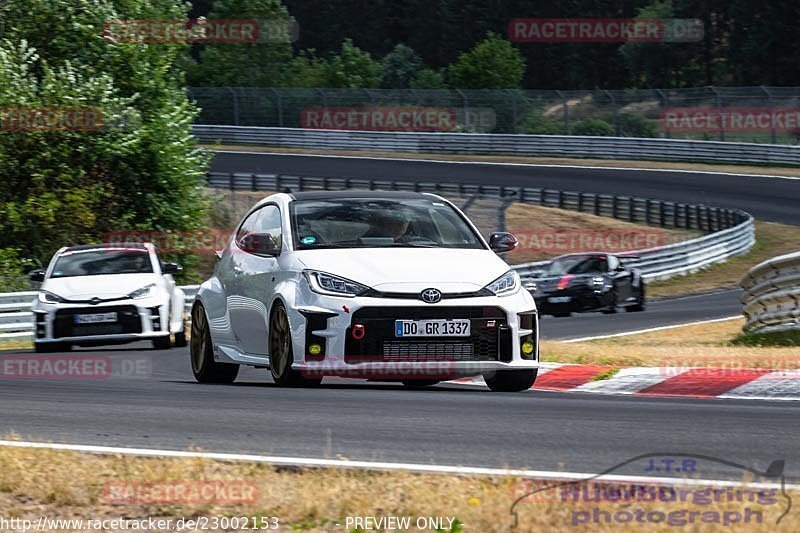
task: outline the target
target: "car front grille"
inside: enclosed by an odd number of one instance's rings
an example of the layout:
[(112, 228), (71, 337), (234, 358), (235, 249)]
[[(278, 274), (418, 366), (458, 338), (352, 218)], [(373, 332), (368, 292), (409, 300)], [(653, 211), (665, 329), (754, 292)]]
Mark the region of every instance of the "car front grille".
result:
[[(131, 305), (124, 306), (110, 306), (63, 309), (57, 311), (53, 327), (53, 337), (59, 338), (137, 333), (142, 333), (141, 321), (136, 307)], [(116, 323), (84, 324), (74, 324), (74, 316), (80, 314), (110, 313), (116, 311), (118, 320)]]
[[(502, 360), (501, 353), (511, 353), (510, 337), (500, 334), (508, 328), (506, 315), (500, 307), (399, 307), (363, 308), (355, 312), (347, 332), (345, 362), (350, 363), (407, 361), (418, 362), (445, 361), (491, 361)], [(439, 318), (469, 319), (471, 323), (471, 335), (467, 337), (417, 337), (405, 339), (395, 337), (395, 320), (409, 319), (420, 320)], [(357, 324), (364, 326), (366, 335), (360, 341), (352, 337), (352, 326)]]

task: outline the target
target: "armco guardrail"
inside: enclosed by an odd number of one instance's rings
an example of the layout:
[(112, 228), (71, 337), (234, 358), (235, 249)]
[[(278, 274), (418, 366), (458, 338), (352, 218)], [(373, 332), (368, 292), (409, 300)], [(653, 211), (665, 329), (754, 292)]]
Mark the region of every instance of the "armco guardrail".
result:
[[(33, 331), (33, 314), (30, 309), (33, 301), (37, 294), (36, 290), (27, 292), (0, 293), (0, 340), (5, 340), (17, 338), (31, 338)], [(181, 286), (186, 295), (185, 312), (190, 312), (199, 285)]]
[[(690, 273), (748, 251), (755, 242), (753, 218), (748, 214), (738, 210), (633, 197), (521, 187), (472, 185), (453, 183), (408, 182), (391, 180), (295, 176), (265, 174), (211, 173), (208, 177), (209, 186), (234, 190), (336, 190), (357, 188), (366, 189), (408, 190), (454, 196), (467, 196), (476, 195), (480, 198), (500, 198), (510, 202), (521, 202), (582, 212), (663, 227), (700, 230), (709, 234), (698, 238), (662, 247), (630, 251), (639, 258), (628, 263), (641, 270), (646, 280), (657, 280)], [(543, 268), (545, 261), (514, 266), (523, 278), (532, 276)]]
[(764, 333), (791, 330), (800, 330), (800, 251), (767, 260), (750, 269), (740, 283), (745, 292), (742, 297), (743, 313), (746, 319), (744, 329), (745, 333)]
[(645, 160), (800, 165), (800, 146), (790, 145), (764, 144), (648, 138), (563, 136), (503, 134), (388, 132), (321, 130), (285, 128), (195, 125), (191, 128), (195, 136), (204, 143), (242, 144), (286, 148), (301, 148), (323, 150), (356, 150), (419, 153), (475, 154)]

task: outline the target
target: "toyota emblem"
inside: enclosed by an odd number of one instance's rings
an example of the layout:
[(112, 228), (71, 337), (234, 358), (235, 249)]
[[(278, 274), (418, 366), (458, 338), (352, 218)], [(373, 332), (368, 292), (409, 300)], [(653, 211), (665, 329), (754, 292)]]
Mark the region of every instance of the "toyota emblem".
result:
[(427, 303), (435, 303), (439, 302), (442, 298), (442, 294), (439, 290), (431, 288), (432, 289), (427, 289), (423, 291), (420, 295), (421, 300)]

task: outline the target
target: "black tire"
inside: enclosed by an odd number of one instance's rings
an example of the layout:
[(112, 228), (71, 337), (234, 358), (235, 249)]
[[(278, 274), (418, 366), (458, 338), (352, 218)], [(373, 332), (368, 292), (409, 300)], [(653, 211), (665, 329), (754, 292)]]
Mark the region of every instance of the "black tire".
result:
[(201, 383), (231, 383), (235, 380), (239, 370), (239, 364), (218, 363), (213, 360), (213, 345), (208, 328), (205, 312), (202, 304), (196, 304), (192, 311), (192, 330), (190, 346), (190, 360), (195, 380)]
[(570, 312), (561, 312), (559, 313), (553, 313), (553, 315), (551, 316), (558, 318), (566, 318), (571, 317), (572, 313)]
[(49, 353), (64, 352), (68, 352), (72, 350), (72, 345), (67, 343), (34, 343), (35, 353)]
[(188, 342), (187, 337), (187, 325), (184, 319), (183, 329), (179, 332), (174, 333), (174, 347), (183, 347), (187, 346)]
[(269, 350), (270, 370), (274, 383), (281, 387), (294, 387), (315, 386), (320, 384), (323, 379), (309, 379), (303, 378), (300, 372), (291, 368), (293, 361), (293, 351), (290, 326), (285, 308), (282, 303), (277, 303), (274, 307), (270, 316), (269, 329)]
[(646, 305), (645, 290), (644, 285), (642, 285), (637, 303), (635, 305), (627, 307), (626, 310), (628, 312), (642, 312), (646, 310)]
[(611, 297), (611, 302), (610, 306), (602, 310), (602, 314), (616, 314), (618, 311), (617, 300), (617, 296), (616, 291), (612, 291), (610, 295)]
[(519, 392), (527, 390), (531, 388), (535, 382), (538, 373), (538, 369), (527, 370), (499, 371), (486, 374), (483, 376), (486, 383), (490, 389), (495, 392)]
[(440, 380), (426, 379), (414, 380), (408, 379), (410, 380), (402, 380), (402, 383), (406, 388), (415, 389), (423, 388), (433, 386), (441, 382)]
[(166, 350), (171, 348), (172, 346), (171, 340), (169, 335), (168, 336), (158, 337), (151, 340), (154, 349), (159, 350)]

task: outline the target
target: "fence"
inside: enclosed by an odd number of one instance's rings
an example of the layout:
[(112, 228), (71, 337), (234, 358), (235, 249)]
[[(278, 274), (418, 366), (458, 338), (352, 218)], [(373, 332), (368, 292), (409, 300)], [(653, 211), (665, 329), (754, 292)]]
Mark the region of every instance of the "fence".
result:
[(769, 259), (750, 269), (740, 283), (745, 290), (742, 299), (744, 315), (746, 319), (744, 329), (745, 333), (764, 333), (791, 330), (800, 330), (800, 252), (798, 252)]
[(207, 143), (252, 144), (272, 147), (341, 150), (373, 150), (391, 152), (471, 154), (619, 159), (796, 165), (800, 165), (800, 146), (663, 139), (565, 136), (476, 134), (305, 130), (301, 129), (195, 125), (192, 132), (201, 141)]
[[(426, 109), (451, 111), (455, 121), (437, 126), (448, 131), (568, 135), (577, 133), (631, 137), (667, 137), (708, 140), (795, 144), (800, 140), (800, 128), (795, 117), (790, 123), (773, 122), (742, 127), (732, 123), (696, 125), (688, 130), (671, 126), (663, 120), (666, 111), (680, 109), (709, 110), (759, 109), (763, 110), (800, 109), (800, 88), (796, 87), (711, 87), (676, 89), (571, 91), (547, 90), (474, 90), (302, 89), (251, 87), (198, 87), (190, 89), (190, 95), (201, 108), (198, 124), (297, 128), (314, 127), (307, 114), (308, 110), (349, 110)], [(606, 121), (611, 130), (604, 134), (595, 126), (587, 133), (585, 120), (590, 118)], [(386, 123), (378, 129), (391, 129)], [(348, 125), (345, 129), (362, 129)]]

